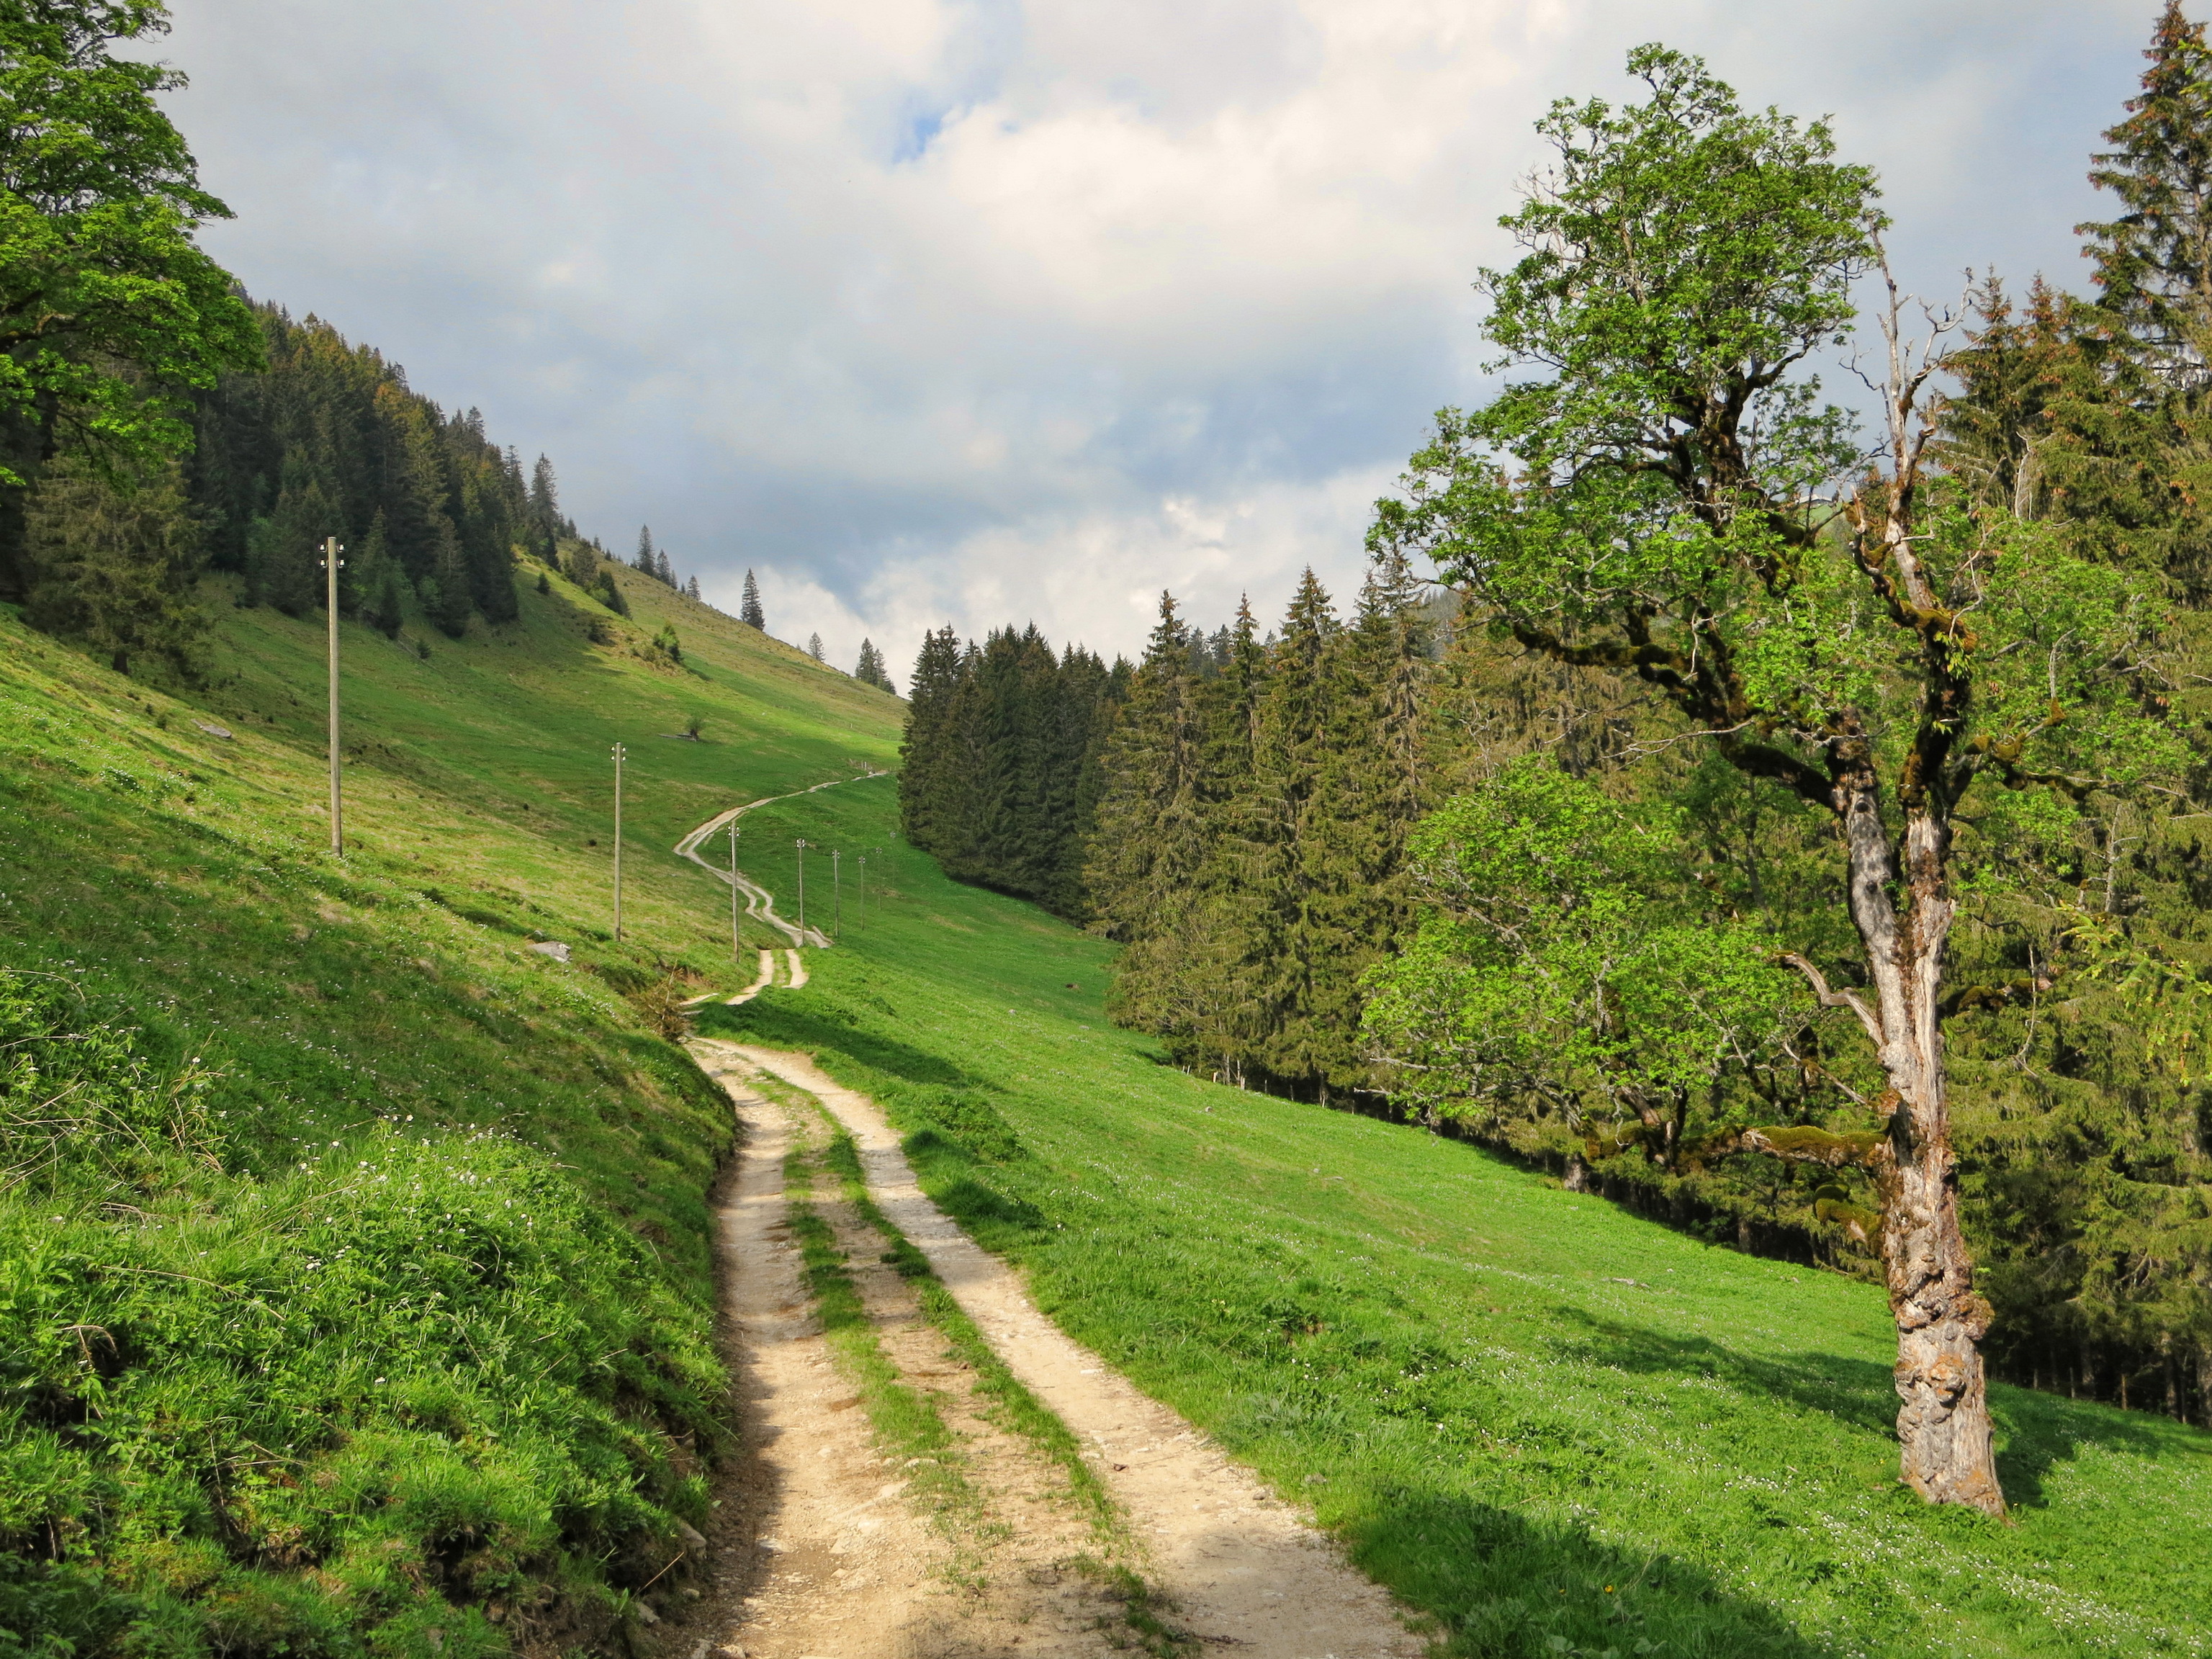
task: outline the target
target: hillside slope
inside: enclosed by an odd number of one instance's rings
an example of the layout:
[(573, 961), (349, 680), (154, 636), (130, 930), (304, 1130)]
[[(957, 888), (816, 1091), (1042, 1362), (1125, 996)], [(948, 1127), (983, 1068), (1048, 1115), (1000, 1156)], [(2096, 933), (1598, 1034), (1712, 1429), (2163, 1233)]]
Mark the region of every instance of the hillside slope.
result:
[[(702, 1032), (813, 1053), (827, 1072), (888, 1108), (931, 1194), (986, 1244), (1024, 1266), (1041, 1304), (1070, 1332), (1229, 1446), (1344, 1536), (1361, 1566), (1436, 1620), (1454, 1655), (2199, 1655), (2212, 1646), (2212, 1436), (2162, 1419), (2006, 1387), (1994, 1391), (2011, 1522), (1929, 1508), (1898, 1484), (1891, 1322), (1879, 1287), (1699, 1243), (1459, 1142), (1193, 1079), (1100, 1017), (1108, 948), (1020, 902), (952, 884), (904, 854), (896, 899), (815, 960), (810, 985), (701, 1013)], [(784, 836), (866, 834), (862, 801), (828, 794), (763, 811)]]
[[(347, 630), (353, 856), (338, 867), (322, 848), (319, 629), (257, 610), (225, 616), (222, 678), (195, 707), (152, 695), (0, 618), (0, 962), (81, 986), (86, 1018), (140, 1024), (154, 1074), (198, 1060), (221, 1145), (169, 1135), (179, 1158), (11, 1188), (0, 1203), (5, 1284), (51, 1287), (3, 1339), (5, 1462), (0, 1525), (15, 1551), (105, 1563), (98, 1576), (0, 1575), (0, 1602), (42, 1596), (52, 1620), (170, 1632), (169, 1646), (434, 1653), (594, 1645), (672, 1556), (728, 1415), (711, 1362), (705, 1193), (727, 1142), (726, 1115), (680, 1054), (650, 1034), (670, 984), (734, 987), (725, 888), (666, 849), (726, 806), (891, 760), (899, 705), (626, 572), (635, 626), (615, 624), (551, 580), (511, 628), (416, 651)], [(1998, 1389), (2013, 1525), (1926, 1509), (1896, 1487), (1888, 1321), (1875, 1289), (1692, 1242), (1455, 1143), (1190, 1079), (1102, 1017), (1108, 947), (1018, 902), (952, 884), (896, 840), (894, 781), (878, 777), (763, 807), (744, 818), (744, 866), (792, 904), (798, 839), (844, 853), (838, 889), (808, 860), (809, 921), (841, 927), (805, 987), (700, 1013), (701, 1030), (805, 1051), (894, 1115), (929, 1191), (982, 1242), (1020, 1263), (1054, 1317), (1318, 1515), (1464, 1655), (2196, 1654), (2212, 1644), (2212, 1437), (2153, 1418)], [(609, 745), (629, 745), (626, 941), (607, 938)], [(161, 1506), (113, 1477), (158, 1442), (207, 1445), (167, 1465)], [(241, 1288), (268, 1318), (218, 1352), (198, 1339), (234, 1322)], [(681, 665), (647, 647), (664, 620), (678, 630)], [(567, 967), (527, 950), (536, 934), (574, 948)], [(708, 742), (665, 737), (700, 714)]]
[[(513, 625), (428, 649), (345, 629), (349, 856), (331, 859), (323, 811), (320, 621), (223, 607), (212, 684), (189, 702), (149, 691), (0, 617), (0, 1629), (46, 1631), (90, 1652), (120, 1641), (178, 1650), (445, 1652), (597, 1644), (707, 1504), (706, 1470), (726, 1437), (726, 1383), (714, 1352), (706, 1195), (730, 1139), (726, 1103), (653, 1027), (681, 980), (728, 962), (726, 890), (665, 854), (683, 826), (732, 798), (806, 786), (893, 752), (899, 704), (644, 578), (623, 573), (637, 620), (623, 624), (550, 580)], [(629, 745), (625, 942), (610, 938), (611, 744)], [(663, 621), (678, 629), (681, 664), (648, 645)], [(566, 965), (526, 948), (548, 939), (573, 947)], [(701, 714), (705, 742), (665, 737)]]

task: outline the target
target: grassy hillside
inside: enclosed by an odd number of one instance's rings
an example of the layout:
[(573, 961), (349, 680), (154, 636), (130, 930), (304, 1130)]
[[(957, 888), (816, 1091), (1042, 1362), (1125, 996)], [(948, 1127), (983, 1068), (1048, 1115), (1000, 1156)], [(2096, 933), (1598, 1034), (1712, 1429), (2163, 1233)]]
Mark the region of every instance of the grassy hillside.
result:
[[(1454, 1654), (1838, 1656), (2195, 1654), (2212, 1650), (2212, 1437), (2164, 1420), (2003, 1387), (1995, 1390), (2012, 1522), (1929, 1509), (1896, 1481), (1892, 1328), (1878, 1287), (1696, 1243), (1461, 1144), (1188, 1078), (1098, 1016), (1106, 949), (1026, 906), (944, 882), (915, 854), (898, 856), (896, 900), (816, 961), (809, 987), (704, 1014), (702, 1028), (814, 1051), (831, 1072), (888, 1103), (932, 1192), (988, 1244), (1024, 1264), (1054, 1316), (1340, 1528), (1363, 1566), (1437, 1620)], [(771, 808), (779, 833), (852, 841), (869, 833), (870, 798), (829, 794)]]
[[(706, 1195), (728, 1139), (726, 1106), (684, 1056), (647, 1029), (669, 983), (728, 962), (724, 889), (665, 854), (678, 833), (732, 799), (800, 787), (894, 752), (898, 704), (643, 579), (628, 579), (638, 625), (530, 591), (517, 626), (421, 650), (346, 629), (350, 856), (332, 860), (322, 809), (320, 628), (225, 606), (214, 684), (189, 703), (144, 690), (0, 616), (0, 1629), (186, 1652), (552, 1650), (604, 1636), (707, 1503), (704, 1474), (727, 1423), (714, 1352)], [(626, 942), (608, 937), (610, 745), (630, 746)], [(665, 619), (680, 630), (682, 664), (645, 644)], [(574, 947), (565, 967), (526, 948), (548, 938)], [(707, 741), (664, 738), (700, 714)]]
[[(74, 1164), (52, 1158), (0, 1197), (0, 1534), (21, 1555), (88, 1563), (81, 1571), (0, 1570), (0, 1623), (139, 1634), (135, 1645), (183, 1652), (544, 1650), (601, 1642), (698, 1515), (723, 1413), (710, 1358), (704, 1195), (726, 1140), (726, 1114), (677, 1050), (649, 1034), (657, 987), (750, 978), (727, 967), (726, 890), (665, 849), (715, 810), (892, 758), (897, 704), (632, 576), (635, 621), (597, 646), (557, 580), (511, 631), (416, 650), (348, 630), (355, 855), (338, 866), (322, 850), (319, 630), (261, 611), (225, 616), (222, 678), (195, 708), (147, 693), (0, 617), (0, 966), (57, 977), (15, 981), (19, 1025), (136, 1028), (142, 1067)], [(896, 839), (893, 781), (874, 778), (765, 808), (744, 819), (746, 868), (787, 896), (797, 836), (846, 851), (842, 937), (805, 988), (702, 1014), (702, 1027), (805, 1049), (890, 1107), (932, 1190), (988, 1243), (1023, 1262), (1054, 1316), (1305, 1501), (1466, 1655), (2202, 1654), (2212, 1638), (2212, 1438), (2154, 1419), (1998, 1389), (2013, 1524), (1925, 1509), (1895, 1486), (1888, 1325), (1878, 1290), (1693, 1243), (1456, 1144), (1188, 1079), (1101, 1017), (1107, 948), (1026, 906), (949, 883)], [(629, 745), (628, 941), (606, 938), (608, 746)], [(809, 857), (810, 921), (830, 918), (827, 860)], [(679, 630), (682, 665), (645, 646), (664, 619)], [(565, 968), (526, 950), (542, 934), (575, 947)], [(40, 1144), (17, 1111), (8, 1163)], [(665, 737), (702, 713), (707, 743)]]

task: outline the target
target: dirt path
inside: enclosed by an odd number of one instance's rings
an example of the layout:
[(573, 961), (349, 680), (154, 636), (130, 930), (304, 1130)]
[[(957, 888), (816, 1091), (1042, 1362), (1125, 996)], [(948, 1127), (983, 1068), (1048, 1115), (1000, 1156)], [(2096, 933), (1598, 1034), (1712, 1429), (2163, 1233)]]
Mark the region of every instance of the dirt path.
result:
[[(726, 1315), (732, 1327), (754, 1473), (766, 1474), (744, 1489), (719, 1538), (718, 1582), (735, 1599), (744, 1628), (734, 1638), (751, 1659), (859, 1652), (841, 1644), (837, 1630), (860, 1607), (856, 1592), (864, 1589), (872, 1616), (896, 1627), (923, 1597), (933, 1551), (919, 1522), (899, 1499), (903, 1482), (885, 1468), (851, 1418), (852, 1391), (837, 1374), (811, 1305), (787, 1224), (782, 1162), (792, 1144), (792, 1127), (781, 1109), (739, 1087), (730, 1090), (746, 1134), (737, 1176), (726, 1191), (717, 1218)], [(851, 1584), (851, 1568), (866, 1566), (866, 1583)]]
[(744, 899), (745, 914), (783, 935), (794, 949), (792, 958), (799, 985), (805, 982), (804, 970), (797, 968), (796, 947), (828, 948), (832, 941), (818, 930), (785, 920), (775, 911), (772, 893), (741, 872), (719, 867), (702, 856), (698, 849), (706, 839), (745, 813), (757, 808), (842, 784), (885, 775), (871, 770), (855, 778), (831, 779), (805, 790), (753, 800), (722, 812), (691, 830), (672, 848), (676, 855), (693, 861), (726, 884), (734, 884)]
[[(817, 1097), (858, 1143), (871, 1194), (890, 1223), (913, 1241), (1012, 1370), (1079, 1437), (1126, 1516), (1143, 1557), (1142, 1571), (1174, 1604), (1173, 1621), (1204, 1644), (1232, 1648), (1255, 1659), (1413, 1659), (1426, 1645), (1402, 1627), (1386, 1594), (1346, 1565), (1335, 1547), (1176, 1413), (1147, 1397), (1039, 1315), (1015, 1273), (972, 1243), (919, 1191), (894, 1133), (871, 1100), (839, 1086), (804, 1056), (702, 1041), (701, 1056), (751, 1065)], [(1013, 1654), (1071, 1650), (1012, 1643), (945, 1651)], [(895, 1652), (898, 1649), (823, 1648), (822, 1656)]]
[(661, 1651), (738, 1659), (1106, 1659), (1136, 1644), (1113, 1576), (1079, 1566), (1099, 1543), (1091, 1522), (1068, 1498), (1060, 1472), (1008, 1431), (975, 1387), (976, 1378), (923, 1316), (912, 1286), (881, 1261), (886, 1240), (817, 1182), (800, 1194), (829, 1223), (883, 1353), (907, 1386), (929, 1395), (951, 1431), (959, 1502), (919, 1507), (908, 1499), (913, 1460), (890, 1454), (871, 1427), (848, 1364), (842, 1366), (816, 1316), (790, 1228), (785, 1160), (795, 1147), (827, 1141), (826, 1124), (763, 1097), (724, 1044), (697, 1043), (694, 1050), (729, 1092), (746, 1134), (738, 1169), (720, 1202), (718, 1222), (732, 1360), (748, 1408), (746, 1475), (726, 1494), (715, 1558), (719, 1597), (666, 1632)]

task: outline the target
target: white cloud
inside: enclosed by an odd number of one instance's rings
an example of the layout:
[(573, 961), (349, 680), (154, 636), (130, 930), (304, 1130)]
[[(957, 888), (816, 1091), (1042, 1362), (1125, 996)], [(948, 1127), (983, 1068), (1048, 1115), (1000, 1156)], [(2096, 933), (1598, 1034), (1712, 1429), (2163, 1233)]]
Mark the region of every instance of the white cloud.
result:
[(197, 82), (174, 105), (212, 185), (241, 212), (208, 240), (252, 288), (384, 347), (430, 395), (483, 407), (497, 437), (556, 457), (571, 511), (621, 547), (643, 520), (714, 593), (760, 569), (787, 638), (818, 628), (842, 662), (870, 632), (902, 669), (923, 627), (948, 617), (968, 632), (1035, 617), (1054, 638), (1133, 651), (1164, 582), (1211, 622), (1247, 586), (1267, 619), (1308, 561), (1340, 587), (1355, 582), (1367, 502), (1396, 471), (1435, 404), (1480, 395), (1474, 268), (1507, 253), (1494, 223), (1535, 155), (1529, 122), (1559, 93), (1623, 94), (1622, 52), (1653, 35), (1705, 54), (1753, 101), (1835, 116), (1846, 151), (1883, 167), (1911, 278), (1939, 287), (1967, 263), (2073, 275), (2069, 225), (2091, 212), (2085, 155), (2132, 84), (2148, 0), (1782, 0), (1754, 9), (1708, 0), (1129, 0), (1111, 8), (1077, 0), (632, 0), (617, 9), (582, 0), (180, 0), (170, 55)]

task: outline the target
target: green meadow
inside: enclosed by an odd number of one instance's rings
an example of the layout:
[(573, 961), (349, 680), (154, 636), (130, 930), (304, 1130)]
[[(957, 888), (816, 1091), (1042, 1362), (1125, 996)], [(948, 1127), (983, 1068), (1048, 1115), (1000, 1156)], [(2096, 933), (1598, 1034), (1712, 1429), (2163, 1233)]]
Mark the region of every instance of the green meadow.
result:
[[(0, 1627), (48, 1633), (31, 1652), (483, 1654), (604, 1648), (684, 1578), (678, 1522), (702, 1521), (732, 1419), (713, 1347), (708, 1197), (730, 1143), (726, 1105), (658, 1025), (672, 998), (751, 979), (730, 957), (726, 888), (667, 851), (683, 832), (728, 805), (896, 763), (900, 704), (627, 572), (635, 624), (615, 623), (527, 572), (519, 623), (421, 649), (347, 629), (349, 857), (331, 859), (322, 802), (320, 626), (225, 608), (213, 680), (181, 699), (131, 683), (0, 616), (0, 1012), (7, 1179), (0, 1213)], [(701, 1030), (805, 1050), (893, 1113), (928, 1189), (986, 1244), (1021, 1264), (1052, 1316), (1315, 1511), (1457, 1655), (2195, 1655), (2212, 1647), (2212, 1437), (2155, 1417), (1998, 1389), (2008, 1522), (1925, 1508), (1895, 1483), (1888, 1319), (1878, 1289), (1671, 1233), (1458, 1142), (1189, 1078), (1101, 1014), (1111, 948), (1023, 903), (949, 882), (896, 838), (896, 780), (875, 776), (748, 813), (739, 859), (791, 910), (803, 837), (809, 921), (840, 929), (806, 988), (699, 1012)], [(611, 937), (611, 746), (627, 745), (624, 939)], [(678, 630), (681, 662), (646, 647), (664, 620)]]
[[(1930, 1509), (1897, 1483), (1890, 1318), (1876, 1286), (1700, 1243), (1459, 1142), (1189, 1078), (1098, 1013), (1109, 949), (1022, 903), (945, 881), (919, 856), (897, 854), (892, 898), (813, 961), (808, 987), (702, 1012), (702, 1030), (804, 1050), (890, 1109), (928, 1191), (985, 1244), (1023, 1265), (1054, 1318), (1315, 1510), (1368, 1571), (1427, 1616), (1450, 1654), (1728, 1656), (2193, 1654), (2212, 1649), (2212, 1437), (2166, 1420), (2005, 1387), (1996, 1390), (2010, 1522)], [(875, 797), (826, 793), (773, 808), (779, 832), (851, 842), (870, 834)]]
[[(30, 1651), (444, 1654), (604, 1646), (649, 1581), (676, 1591), (679, 1523), (702, 1522), (731, 1419), (713, 1333), (708, 1194), (731, 1139), (727, 1103), (657, 1027), (673, 997), (728, 963), (727, 921), (702, 873), (665, 855), (680, 830), (732, 799), (801, 787), (895, 751), (897, 703), (640, 578), (634, 629), (549, 594), (526, 591), (520, 624), (428, 648), (345, 629), (348, 856), (331, 859), (323, 810), (321, 627), (224, 602), (211, 681), (182, 701), (125, 680), (0, 616), (0, 1629), (40, 1634)], [(629, 747), (624, 940), (611, 936), (612, 744)], [(644, 643), (670, 618), (690, 648), (674, 663)], [(565, 966), (527, 947), (568, 944)]]

